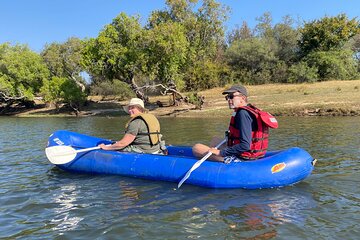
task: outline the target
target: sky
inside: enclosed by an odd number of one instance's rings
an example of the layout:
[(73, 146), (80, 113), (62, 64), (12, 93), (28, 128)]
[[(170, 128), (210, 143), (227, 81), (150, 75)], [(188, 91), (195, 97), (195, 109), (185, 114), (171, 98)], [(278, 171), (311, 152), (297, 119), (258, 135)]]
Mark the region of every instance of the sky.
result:
[[(71, 37), (86, 38), (97, 37), (98, 33), (119, 14), (123, 12), (131, 16), (135, 15), (139, 15), (142, 24), (145, 24), (152, 11), (157, 10), (165, 9), (165, 0), (0, 0), (0, 44), (7, 42), (14, 44), (26, 44), (34, 51), (39, 52), (43, 49), (45, 45), (54, 42), (62, 43)], [(301, 23), (319, 19), (325, 16), (336, 16), (341, 13), (345, 13), (350, 18), (354, 18), (360, 15), (360, 0), (217, 0), (217, 1), (230, 7), (229, 19), (225, 24), (228, 32), (236, 27), (241, 25), (243, 21), (247, 22), (252, 29), (256, 24), (256, 18), (261, 16), (266, 12), (270, 12), (273, 18), (273, 24), (280, 23), (283, 17), (288, 15)]]

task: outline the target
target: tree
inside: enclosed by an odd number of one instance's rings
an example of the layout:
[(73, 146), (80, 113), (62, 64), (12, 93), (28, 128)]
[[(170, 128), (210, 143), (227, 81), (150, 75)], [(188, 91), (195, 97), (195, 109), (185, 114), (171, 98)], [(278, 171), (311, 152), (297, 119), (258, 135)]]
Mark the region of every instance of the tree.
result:
[(90, 93), (93, 95), (108, 96), (112, 96), (119, 100), (125, 100), (132, 97), (135, 97), (134, 93), (130, 88), (128, 84), (119, 80), (115, 79), (111, 81), (109, 80), (105, 81), (97, 82), (97, 84), (93, 84), (90, 89)]
[(299, 41), (299, 46), (303, 57), (311, 52), (316, 51), (325, 51), (336, 50), (341, 49), (348, 40), (355, 35), (360, 32), (360, 23), (356, 18), (350, 19), (344, 14), (341, 14), (335, 17), (329, 17), (327, 16), (319, 20), (315, 20), (305, 24), (303, 28), (300, 29), (302, 35)]
[(0, 102), (6, 103), (7, 107), (16, 102), (27, 104), (27, 102), (32, 101), (34, 96), (39, 93), (39, 91), (44, 82), (49, 76), (49, 72), (41, 57), (37, 53), (33, 52), (25, 45), (18, 45), (12, 46), (6, 43), (1, 45), (0, 46)]
[[(201, 6), (195, 9), (197, 0), (166, 0), (167, 7), (165, 10), (153, 12), (149, 19), (148, 29), (154, 28), (156, 25), (160, 26), (164, 23), (177, 23), (183, 27), (185, 36), (188, 43), (188, 48), (186, 54), (186, 61), (181, 67), (182, 76), (183, 76), (185, 84), (185, 89), (190, 90), (193, 86), (194, 79), (189, 79), (188, 76), (194, 76), (193, 71), (193, 66), (208, 64), (209, 62), (216, 63), (221, 59), (220, 55), (223, 51), (224, 45), (224, 28), (223, 24), (227, 17), (228, 8), (225, 7), (213, 0), (203, 0)], [(203, 72), (195, 75), (200, 76), (207, 73)], [(200, 71), (206, 68), (196, 68)], [(205, 86), (205, 84), (196, 85), (197, 86)], [(199, 78), (196, 82), (202, 81)], [(215, 78), (218, 79), (219, 75)]]
[(318, 75), (317, 73), (318, 71), (316, 67), (309, 67), (307, 63), (303, 61), (301, 61), (297, 63), (292, 65), (289, 69), (289, 77), (287, 78), (287, 82), (292, 83), (297, 83), (314, 82), (318, 80)]
[(148, 68), (146, 72), (154, 80), (159, 83), (166, 84), (172, 80), (180, 90), (184, 85), (181, 69), (186, 62), (186, 56), (189, 45), (189, 43), (186, 38), (184, 26), (176, 22), (169, 22), (167, 23), (163, 23), (155, 26), (146, 32), (146, 48), (148, 59), (147, 64)]
[(146, 67), (146, 57), (144, 53), (144, 47), (143, 37), (144, 31), (139, 22), (138, 17), (128, 17), (125, 13), (121, 13), (113, 20), (111, 24), (105, 26), (103, 30), (99, 34), (97, 38), (92, 38), (87, 41), (83, 53), (83, 63), (90, 75), (95, 77), (98, 81), (118, 79), (129, 84), (138, 97), (147, 100), (143, 92), (139, 88), (135, 81), (135, 77), (143, 72)]
[(274, 52), (265, 40), (257, 38), (252, 38), (233, 42), (226, 52), (226, 58), (228, 59), (228, 63), (237, 75), (238, 80), (248, 83), (256, 84), (260, 83), (264, 83), (268, 82), (271, 78), (271, 70), (276, 63), (277, 59)]
[(80, 74), (85, 69), (81, 64), (81, 59), (82, 57), (81, 52), (83, 47), (83, 43), (80, 39), (72, 37), (74, 38), (69, 38), (66, 42), (62, 44), (58, 43), (53, 43), (49, 45), (45, 46), (45, 48), (42, 52), (41, 55), (50, 71), (52, 76), (60, 77), (60, 78), (64, 77), (69, 79), (73, 81), (80, 87), (83, 92), (85, 91), (85, 87), (84, 80)]
[(53, 103), (57, 111), (60, 109), (60, 104), (62, 103), (63, 99), (63, 95), (62, 91), (63, 91), (62, 87), (64, 82), (69, 80), (66, 78), (62, 77), (55, 77), (55, 76), (50, 79), (52, 80), (45, 81), (43, 86), (41, 88), (41, 94), (46, 102), (51, 103)]
[(318, 74), (321, 80), (332, 80), (336, 79), (340, 80), (349, 79), (355, 79), (358, 75), (357, 70), (357, 66), (356, 62), (353, 57), (353, 52), (349, 50), (333, 50), (331, 51), (316, 51), (309, 54), (304, 59), (310, 67), (314, 67), (318, 69)]
[(53, 76), (50, 80), (44, 82), (44, 84), (41, 89), (41, 93), (44, 97), (45, 101), (53, 103), (55, 105), (57, 112), (60, 108), (60, 104), (62, 103), (69, 104), (70, 108), (74, 110), (77, 115), (80, 108), (86, 100), (86, 96), (84, 92), (82, 92), (79, 86), (72, 80), (68, 78), (64, 77), (57, 77)]
[(273, 29), (273, 36), (278, 46), (277, 48), (276, 55), (279, 59), (285, 62), (288, 66), (295, 62), (296, 62), (297, 58), (298, 50), (299, 52), (297, 43), (300, 38), (300, 34), (299, 30), (293, 28), (292, 26), (294, 22), (292, 18), (288, 16), (285, 16), (282, 22), (275, 25)]
[(355, 60), (356, 58), (357, 64), (357, 70), (360, 74), (360, 33), (351, 38), (345, 46), (345, 49), (350, 49), (353, 53)]
[(198, 0), (166, 0), (166, 3), (165, 1), (166, 6), (165, 10), (159, 10), (153, 11), (148, 21), (148, 28), (152, 28), (157, 25), (162, 23), (173, 22), (184, 23), (188, 21), (194, 17), (193, 10), (191, 10), (195, 7)]
[(203, 50), (204, 55), (215, 56), (217, 52), (219, 47), (221, 48), (224, 44), (224, 23), (227, 19), (228, 8), (223, 6), (219, 3), (213, 0), (203, 0), (203, 3), (196, 14), (198, 24), (197, 28), (199, 36), (199, 43), (198, 47)]
[(253, 31), (252, 30), (248, 25), (246, 21), (243, 21), (243, 22), (241, 26), (242, 27), (236, 26), (236, 28), (232, 30), (230, 34), (228, 36), (228, 42), (229, 46), (232, 42), (239, 40), (241, 40), (248, 39), (254, 37)]
[(272, 26), (272, 17), (270, 12), (266, 12), (261, 16), (256, 18), (256, 19), (258, 22), (258, 23), (255, 28), (255, 31), (258, 37), (264, 38), (271, 39), (274, 37), (274, 34)]

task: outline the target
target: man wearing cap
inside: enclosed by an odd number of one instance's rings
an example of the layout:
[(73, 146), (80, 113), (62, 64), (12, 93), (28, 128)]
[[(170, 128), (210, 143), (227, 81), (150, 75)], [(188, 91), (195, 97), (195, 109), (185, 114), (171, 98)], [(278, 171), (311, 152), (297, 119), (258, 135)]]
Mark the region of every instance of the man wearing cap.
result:
[(145, 153), (149, 153), (160, 154), (163, 152), (165, 145), (164, 141), (161, 140), (160, 127), (159, 121), (157, 119), (153, 114), (145, 113), (146, 111), (143, 100), (136, 98), (132, 98), (127, 106), (124, 107), (124, 111), (130, 115), (130, 119), (125, 127), (125, 133), (124, 137), (120, 140), (109, 146), (103, 145), (105, 144), (100, 144), (99, 147), (104, 150), (118, 150), (130, 152)]
[[(229, 126), (229, 132), (228, 141), (226, 145), (225, 144), (218, 149), (199, 144), (194, 145), (193, 150), (194, 155), (200, 158), (204, 156), (209, 152), (213, 153), (209, 158), (210, 160), (222, 162), (228, 162), (229, 159), (238, 158), (246, 160), (252, 160), (264, 156), (267, 146), (267, 127), (263, 127), (262, 121), (258, 113), (259, 109), (249, 104), (247, 100), (248, 94), (246, 88), (240, 85), (235, 85), (223, 92), (228, 103), (230, 109), (234, 109)], [(266, 140), (259, 141), (258, 139), (265, 139), (265, 138), (257, 136), (266, 136)]]

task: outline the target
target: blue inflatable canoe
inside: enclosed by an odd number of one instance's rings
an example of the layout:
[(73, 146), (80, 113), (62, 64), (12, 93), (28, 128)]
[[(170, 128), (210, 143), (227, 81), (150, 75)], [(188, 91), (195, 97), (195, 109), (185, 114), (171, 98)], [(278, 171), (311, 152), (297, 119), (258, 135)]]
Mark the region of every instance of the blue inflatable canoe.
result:
[[(215, 188), (239, 188), (252, 189), (280, 187), (294, 184), (304, 179), (309, 176), (314, 168), (315, 161), (308, 152), (300, 148), (294, 147), (285, 150), (268, 152), (264, 158), (258, 160), (252, 161), (233, 162), (228, 164), (208, 161), (203, 162), (190, 176), (185, 183), (204, 187)], [(94, 174), (114, 174), (154, 180), (158, 180), (174, 182), (178, 183), (197, 160), (192, 154), (191, 147), (175, 146), (168, 146), (169, 154), (167, 155), (143, 154), (113, 151), (106, 151), (97, 149), (74, 154), (72, 161), (62, 164), (57, 164), (58, 167), (67, 171)], [(94, 147), (101, 143), (110, 144), (109, 140), (98, 138), (64, 130), (60, 130), (53, 133), (49, 138), (48, 147), (61, 146), (70, 146), (76, 150)]]

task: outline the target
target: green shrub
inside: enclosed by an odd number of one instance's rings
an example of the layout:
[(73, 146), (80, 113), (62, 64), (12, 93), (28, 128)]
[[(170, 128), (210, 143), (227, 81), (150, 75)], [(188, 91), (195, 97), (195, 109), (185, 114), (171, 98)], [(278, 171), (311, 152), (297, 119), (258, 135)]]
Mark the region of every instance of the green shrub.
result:
[(111, 96), (115, 96), (120, 100), (124, 100), (136, 96), (130, 88), (128, 84), (116, 79), (112, 81), (108, 81), (110, 80), (100, 82), (95, 85), (91, 86), (90, 90), (90, 94), (93, 95)]
[(43, 86), (40, 91), (42, 96), (43, 96), (45, 101), (55, 104), (55, 106), (58, 110), (60, 103), (68, 104), (73, 108), (79, 109), (83, 105), (86, 100), (86, 94), (82, 92), (80, 88), (73, 80), (65, 78), (56, 77), (52, 77), (50, 81), (45, 81)]
[(185, 75), (185, 90), (191, 91), (195, 90), (208, 89), (220, 86), (224, 83), (229, 82), (230, 76), (230, 71), (224, 64), (211, 62), (212, 61), (206, 61), (204, 62), (198, 62), (192, 66), (188, 69)]
[(306, 62), (300, 62), (296, 64), (291, 66), (289, 69), (289, 76), (287, 82), (290, 83), (299, 83), (312, 82), (316, 82), (318, 79), (317, 71), (316, 67), (309, 67)]
[(288, 72), (288, 67), (284, 61), (280, 61), (276, 63), (276, 64), (273, 68), (272, 73), (272, 77), (271, 75), (272, 81), (270, 82), (277, 83), (283, 83), (287, 82), (288, 76), (289, 70)]
[(195, 108), (201, 109), (204, 102), (204, 100), (203, 96), (199, 95), (195, 92), (196, 93), (190, 93), (186, 95), (188, 99), (187, 99), (189, 103), (193, 104), (197, 107)]
[(317, 67), (320, 80), (334, 80), (355, 79), (358, 75), (356, 63), (353, 57), (353, 52), (346, 50), (339, 50), (335, 51), (322, 51), (314, 52), (310, 54), (305, 58), (309, 66)]
[(59, 105), (62, 101), (62, 84), (68, 79), (64, 78), (56, 77), (52, 77), (50, 80), (46, 80), (40, 90), (40, 93), (43, 97), (45, 101), (49, 103), (53, 103), (58, 110), (59, 106)]
[(79, 110), (82, 105), (83, 107), (83, 105), (86, 100), (86, 94), (82, 92), (79, 86), (72, 80), (67, 79), (61, 86), (63, 102), (68, 104), (74, 109), (75, 109)]

